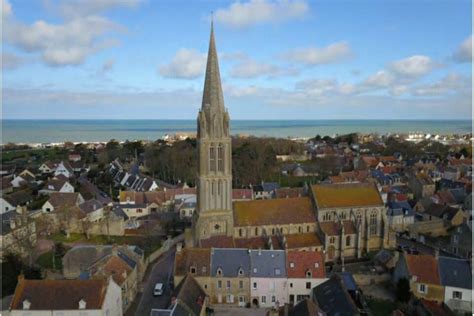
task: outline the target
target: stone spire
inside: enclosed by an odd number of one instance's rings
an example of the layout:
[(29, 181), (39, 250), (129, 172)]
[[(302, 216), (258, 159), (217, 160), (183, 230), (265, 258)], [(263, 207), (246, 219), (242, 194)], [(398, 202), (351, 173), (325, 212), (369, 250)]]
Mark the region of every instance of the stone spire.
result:
[(213, 20), (211, 23), (211, 31), (210, 38), (206, 71), (202, 103), (202, 107), (204, 110), (207, 104), (212, 110), (224, 110), (224, 102), (219, 69), (217, 52), (215, 44), (214, 32), (213, 25)]

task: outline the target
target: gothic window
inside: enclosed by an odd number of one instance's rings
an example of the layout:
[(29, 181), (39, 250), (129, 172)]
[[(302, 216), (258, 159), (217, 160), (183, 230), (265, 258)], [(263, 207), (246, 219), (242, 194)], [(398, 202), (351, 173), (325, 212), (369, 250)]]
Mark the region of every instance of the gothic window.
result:
[(217, 155), (217, 160), (218, 170), (219, 172), (223, 172), (224, 170), (224, 149), (221, 143), (220, 145), (219, 143)]
[(377, 215), (376, 211), (372, 211), (371, 215), (370, 216), (370, 235), (376, 235), (377, 233)]
[(211, 185), (211, 195), (214, 196), (215, 192), (215, 184), (212, 180)]
[(218, 268), (217, 271), (217, 276), (222, 276), (223, 272), (221, 268)]
[(209, 169), (211, 172), (215, 172), (216, 171), (215, 154), (215, 147), (211, 146), (209, 148)]
[(351, 236), (347, 236), (346, 239), (346, 246), (350, 246), (351, 244)]
[(310, 232), (310, 226), (308, 224), (307, 228), (307, 232)]
[(221, 181), (218, 181), (217, 190), (217, 194), (220, 195), (221, 195), (221, 185), (222, 185)]
[(272, 228), (272, 235), (275, 235), (275, 230), (276, 229)]
[(255, 230), (255, 236), (258, 236), (258, 227), (256, 227)]
[(243, 233), (242, 229), (239, 229), (239, 237), (242, 237), (243, 235)]
[(302, 228), (300, 225), (298, 228), (298, 232), (301, 233), (302, 233)]

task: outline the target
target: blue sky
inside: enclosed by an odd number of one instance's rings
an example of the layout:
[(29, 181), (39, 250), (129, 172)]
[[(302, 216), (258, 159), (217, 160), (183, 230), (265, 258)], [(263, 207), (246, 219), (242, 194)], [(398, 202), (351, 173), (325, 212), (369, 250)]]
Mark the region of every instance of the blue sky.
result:
[(103, 0), (55, 0), (27, 1), (2, 0), (3, 36), (3, 118), (172, 119), (194, 119), (201, 104), (204, 70), (209, 37), (210, 13), (214, 12), (215, 30), (226, 104), (233, 119), (447, 119), (465, 119), (471, 116), (471, 88), (472, 38), (470, 1), (307, 1), (303, 0), (197, 1)]

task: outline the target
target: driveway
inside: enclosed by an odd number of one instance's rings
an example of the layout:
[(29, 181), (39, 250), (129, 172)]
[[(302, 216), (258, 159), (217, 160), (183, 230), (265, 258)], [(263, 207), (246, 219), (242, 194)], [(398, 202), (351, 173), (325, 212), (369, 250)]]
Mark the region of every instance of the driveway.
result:
[[(153, 265), (149, 274), (145, 276), (146, 279), (143, 285), (143, 291), (141, 295), (140, 301), (134, 315), (141, 316), (145, 316), (150, 315), (151, 309), (163, 309), (167, 308), (171, 298), (171, 294), (172, 290), (169, 285), (170, 281), (173, 277), (173, 270), (175, 253), (175, 249), (174, 247), (162, 255)], [(153, 294), (154, 287), (156, 283), (164, 283), (164, 292), (162, 296), (155, 297)]]

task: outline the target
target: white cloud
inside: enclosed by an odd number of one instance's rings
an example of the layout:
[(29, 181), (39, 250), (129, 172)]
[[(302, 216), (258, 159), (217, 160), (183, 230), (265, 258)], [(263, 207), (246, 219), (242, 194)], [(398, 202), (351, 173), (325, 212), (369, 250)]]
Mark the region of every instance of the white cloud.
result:
[(453, 55), (453, 59), (457, 62), (463, 63), (464, 62), (472, 62), (472, 40), (473, 36), (471, 35), (463, 41)]
[(1, 1), (2, 9), (2, 15), (3, 19), (5, 19), (12, 15), (12, 9), (11, 5), (8, 0), (3, 0)]
[(138, 6), (141, 0), (67, 0), (59, 3), (58, 10), (61, 15), (68, 17), (80, 17), (90, 15), (95, 15), (111, 9), (118, 8), (116, 7), (134, 8)]
[(300, 0), (293, 1), (285, 0), (278, 0), (274, 1), (266, 0), (251, 0), (247, 2), (236, 1), (227, 8), (217, 10), (214, 14), (215, 21), (231, 27), (246, 27), (262, 23), (271, 22), (281, 22), (296, 18), (300, 18), (306, 15), (309, 11), (309, 6), (306, 1)]
[(200, 52), (194, 49), (187, 49), (183, 48), (178, 51), (172, 59), (170, 63), (163, 65), (159, 68), (159, 73), (164, 77), (170, 78), (189, 79), (193, 79), (199, 77), (204, 74), (206, 63), (206, 54)]
[(295, 49), (284, 54), (285, 58), (291, 61), (302, 63), (308, 65), (314, 65), (336, 63), (349, 59), (352, 55), (352, 51), (348, 43), (343, 41), (344, 42), (340, 42), (334, 43), (328, 46), (320, 48), (315, 47)]
[(422, 55), (415, 55), (410, 57), (396, 61), (392, 62), (389, 68), (395, 73), (402, 76), (413, 77), (420, 77), (427, 74), (439, 65), (433, 61), (430, 57)]
[(25, 63), (25, 58), (12, 53), (4, 52), (2, 54), (2, 69), (5, 70), (5, 69), (10, 70), (15, 69), (19, 67)]
[(294, 68), (282, 67), (271, 64), (259, 62), (251, 59), (248, 59), (233, 66), (233, 67), (230, 71), (230, 76), (237, 78), (254, 78), (262, 76), (266, 76), (272, 78), (276, 77), (296, 75), (300, 72)]
[(390, 73), (384, 70), (380, 70), (374, 74), (370, 75), (363, 83), (364, 86), (369, 87), (381, 87), (385, 88), (390, 86), (393, 82), (394, 80), (394, 76)]
[(440, 80), (436, 82), (430, 84), (426, 84), (417, 86), (412, 89), (412, 94), (416, 96), (438, 96), (458, 92), (464, 93), (465, 92), (470, 92), (470, 79), (459, 75), (459, 74), (452, 73), (447, 75)]

